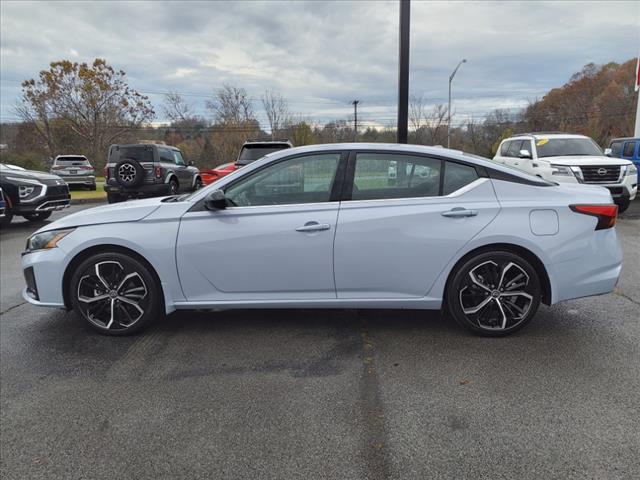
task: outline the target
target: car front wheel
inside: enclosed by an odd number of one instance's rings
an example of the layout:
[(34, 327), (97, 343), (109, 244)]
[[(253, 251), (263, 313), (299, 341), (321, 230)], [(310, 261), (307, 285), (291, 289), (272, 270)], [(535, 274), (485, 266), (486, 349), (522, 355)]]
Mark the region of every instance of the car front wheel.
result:
[(477, 333), (488, 336), (499, 336), (509, 334), (523, 327), (532, 320), (539, 307), (541, 295), (540, 279), (536, 271), (528, 261), (517, 254), (507, 251), (487, 251), (474, 256), (457, 267), (453, 273), (446, 292), (446, 302), (447, 310), (459, 324)]
[(94, 329), (103, 334), (117, 336), (126, 335), (139, 331), (155, 319), (163, 315), (161, 290), (157, 281), (147, 266), (137, 259), (124, 253), (115, 252), (95, 254), (84, 260), (76, 269), (72, 275), (70, 286), (70, 296), (73, 309), (81, 317)]

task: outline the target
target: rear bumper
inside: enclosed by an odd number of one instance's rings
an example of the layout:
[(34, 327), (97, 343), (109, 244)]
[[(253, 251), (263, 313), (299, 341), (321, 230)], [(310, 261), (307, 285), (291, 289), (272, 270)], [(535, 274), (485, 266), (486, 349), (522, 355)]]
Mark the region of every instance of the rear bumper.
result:
[(587, 244), (586, 248), (581, 248), (581, 254), (567, 261), (559, 263), (553, 265), (553, 292), (552, 304), (560, 301), (588, 296), (610, 293), (617, 284), (622, 268), (622, 252), (615, 228), (595, 231), (591, 239)]
[(168, 183), (148, 184), (143, 184), (130, 188), (126, 188), (119, 185), (114, 180), (109, 180), (104, 186), (105, 192), (124, 196), (129, 196), (138, 198), (162, 196), (171, 194), (170, 186)]
[(76, 185), (80, 184), (85, 185), (95, 185), (96, 181), (95, 180), (95, 176), (91, 175), (84, 176), (80, 175), (59, 175), (67, 184), (72, 185)]

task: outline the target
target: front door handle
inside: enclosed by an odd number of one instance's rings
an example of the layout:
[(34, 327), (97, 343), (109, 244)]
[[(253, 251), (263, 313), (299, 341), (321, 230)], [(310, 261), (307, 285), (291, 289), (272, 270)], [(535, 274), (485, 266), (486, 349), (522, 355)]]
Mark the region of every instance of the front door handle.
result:
[(298, 232), (313, 232), (318, 231), (329, 230), (331, 225), (327, 224), (321, 224), (317, 222), (313, 221), (310, 222), (308, 222), (303, 226), (296, 228), (297, 233)]
[(440, 214), (445, 217), (454, 218), (469, 217), (476, 216), (479, 212), (476, 210), (470, 210), (460, 207), (456, 207), (449, 211), (443, 212)]

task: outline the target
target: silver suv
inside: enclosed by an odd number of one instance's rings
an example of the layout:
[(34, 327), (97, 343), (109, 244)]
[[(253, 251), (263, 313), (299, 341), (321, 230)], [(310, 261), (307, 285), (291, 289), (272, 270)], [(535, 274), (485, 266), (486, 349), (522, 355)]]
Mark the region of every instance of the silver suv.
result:
[(636, 197), (638, 180), (637, 169), (631, 161), (605, 156), (601, 149), (591, 138), (581, 135), (558, 133), (527, 133), (513, 136), (502, 141), (493, 161), (519, 169), (547, 180), (562, 183), (591, 184), (606, 187), (610, 192), (621, 213), (629, 207), (630, 201)]
[(82, 155), (57, 155), (54, 160), (49, 172), (60, 177), (70, 186), (76, 185), (86, 187), (92, 190), (96, 190), (95, 172), (94, 168), (86, 157)]
[(126, 200), (130, 198), (142, 198), (176, 194), (182, 192), (197, 190), (202, 186), (202, 182), (199, 170), (190, 162), (185, 162), (179, 149), (171, 146), (152, 144), (133, 144), (129, 145), (112, 145), (109, 150), (109, 156), (105, 171), (105, 183), (104, 188), (107, 193), (108, 202), (113, 203)]

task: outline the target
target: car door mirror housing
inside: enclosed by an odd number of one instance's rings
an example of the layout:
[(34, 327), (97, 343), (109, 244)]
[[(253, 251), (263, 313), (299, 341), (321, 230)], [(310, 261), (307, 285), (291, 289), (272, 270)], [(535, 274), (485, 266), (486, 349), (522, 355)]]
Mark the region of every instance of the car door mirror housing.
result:
[(194, 161), (189, 161), (188, 164), (188, 166), (195, 166), (195, 165)]
[(218, 188), (207, 195), (204, 201), (205, 208), (212, 211), (225, 209), (227, 205), (226, 197), (223, 191)]
[(526, 159), (532, 159), (532, 156), (529, 150), (524, 149), (519, 151), (519, 158)]
[(605, 148), (604, 153), (605, 156), (610, 157), (612, 156), (612, 149), (610, 148)]

